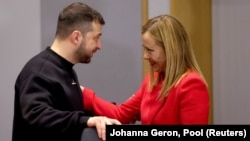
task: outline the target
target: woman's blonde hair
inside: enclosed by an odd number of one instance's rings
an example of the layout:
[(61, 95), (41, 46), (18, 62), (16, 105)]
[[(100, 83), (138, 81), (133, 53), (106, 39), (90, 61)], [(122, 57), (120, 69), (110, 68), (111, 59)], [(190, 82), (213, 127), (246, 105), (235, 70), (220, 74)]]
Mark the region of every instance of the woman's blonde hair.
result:
[[(165, 76), (162, 83), (162, 87), (159, 95), (159, 99), (162, 99), (167, 96), (169, 92), (176, 84), (187, 71), (188, 69), (193, 70), (200, 74), (201, 77), (205, 80), (197, 62), (191, 46), (190, 40), (186, 31), (186, 30), (180, 21), (174, 17), (170, 15), (162, 15), (149, 19), (146, 23), (142, 28), (142, 34), (146, 33), (146, 32), (150, 34), (152, 38), (156, 41), (156, 43), (164, 48), (166, 59)], [(150, 75), (150, 79), (149, 90), (152, 90), (154, 86), (158, 84), (160, 78), (160, 74), (153, 72), (151, 68), (149, 70)]]

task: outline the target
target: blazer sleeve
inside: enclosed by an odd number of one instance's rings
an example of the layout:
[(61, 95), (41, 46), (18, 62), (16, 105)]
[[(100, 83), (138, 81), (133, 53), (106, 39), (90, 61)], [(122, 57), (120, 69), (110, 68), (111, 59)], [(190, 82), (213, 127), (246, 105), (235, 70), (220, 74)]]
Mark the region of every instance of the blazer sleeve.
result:
[(199, 76), (195, 75), (190, 75), (181, 82), (178, 87), (180, 94), (179, 92), (180, 108), (180, 116), (182, 124), (208, 124), (209, 112), (209, 94), (207, 86), (204, 82)]
[(118, 105), (116, 105), (112, 103), (97, 96), (94, 91), (85, 87), (82, 92), (83, 96), (84, 109), (92, 112), (96, 115), (101, 116), (106, 116), (110, 118), (114, 118), (120, 121), (121, 123), (126, 124), (132, 123), (136, 120), (140, 120), (138, 118), (140, 115), (140, 107), (143, 95), (144, 87), (145, 84), (143, 83), (139, 90), (124, 102), (122, 104)]

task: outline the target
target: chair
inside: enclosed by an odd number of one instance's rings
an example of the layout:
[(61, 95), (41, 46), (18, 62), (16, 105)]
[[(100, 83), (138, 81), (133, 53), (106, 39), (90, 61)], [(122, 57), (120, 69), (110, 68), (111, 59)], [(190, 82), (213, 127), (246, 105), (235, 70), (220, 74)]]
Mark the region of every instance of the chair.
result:
[(89, 127), (87, 128), (85, 128), (82, 133), (81, 140), (82, 141), (102, 141), (98, 136), (96, 129), (97, 128), (92, 127), (94, 128)]

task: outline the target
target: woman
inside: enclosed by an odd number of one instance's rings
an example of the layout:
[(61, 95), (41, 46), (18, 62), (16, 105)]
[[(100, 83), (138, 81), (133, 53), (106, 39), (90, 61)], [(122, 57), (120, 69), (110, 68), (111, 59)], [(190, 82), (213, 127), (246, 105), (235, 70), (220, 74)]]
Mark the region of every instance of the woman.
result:
[(82, 87), (84, 104), (84, 108), (93, 112), (97, 115), (100, 115), (118, 119), (122, 124), (130, 123), (133, 121), (139, 116), (142, 124), (208, 124), (209, 112), (209, 94), (206, 82), (199, 67), (192, 49), (188, 35), (184, 27), (175, 17), (168, 15), (160, 15), (149, 20), (142, 28), (142, 40), (144, 51), (144, 59), (148, 61), (150, 68), (149, 74), (145, 77), (139, 90), (127, 100), (123, 103), (119, 105), (115, 105), (95, 95), (94, 91)]

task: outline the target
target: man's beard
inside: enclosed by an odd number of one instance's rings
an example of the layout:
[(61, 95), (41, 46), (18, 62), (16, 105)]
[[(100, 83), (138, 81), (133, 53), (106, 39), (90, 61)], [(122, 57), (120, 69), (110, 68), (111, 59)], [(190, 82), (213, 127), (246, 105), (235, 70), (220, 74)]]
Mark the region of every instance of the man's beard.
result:
[(77, 51), (78, 55), (77, 53), (80, 64), (81, 63), (86, 63), (87, 64), (91, 62), (91, 56), (90, 56), (85, 52), (87, 52), (85, 46), (86, 48), (85, 42), (82, 42), (80, 45), (80, 46)]

